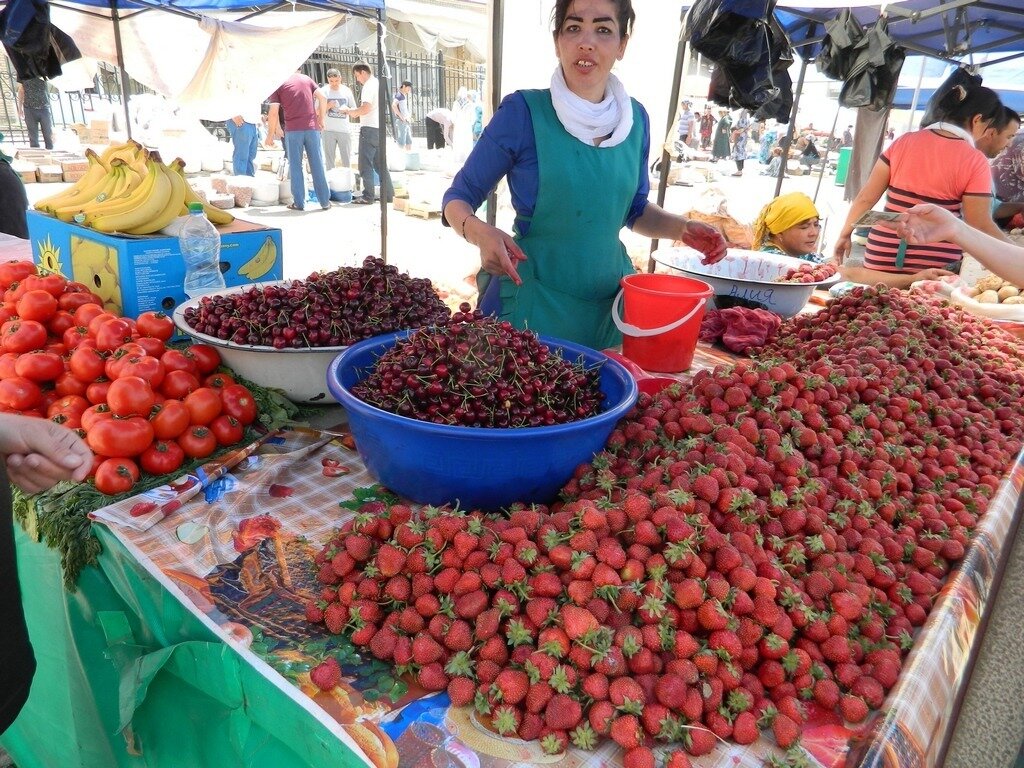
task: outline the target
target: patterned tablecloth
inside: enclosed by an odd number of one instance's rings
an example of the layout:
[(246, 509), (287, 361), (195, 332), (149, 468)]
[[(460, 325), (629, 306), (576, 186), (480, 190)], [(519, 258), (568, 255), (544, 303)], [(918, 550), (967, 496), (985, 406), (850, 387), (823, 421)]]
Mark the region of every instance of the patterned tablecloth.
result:
[[(277, 433), (178, 482), (97, 511), (93, 519), (109, 527), (141, 564), (193, 613), (218, 627), (223, 640), (252, 662), (258, 657), (295, 685), (283, 687), (317, 719), (324, 722), (372, 766), (492, 768), (556, 765), (560, 768), (621, 765), (621, 752), (609, 739), (595, 752), (572, 750), (556, 757), (544, 754), (536, 743), (502, 738), (481, 723), (469, 709), (450, 708), (446, 694), (425, 694), (412, 679), (396, 678), (391, 667), (358, 652), (344, 637), (328, 635), (303, 619), (303, 602), (318, 592), (312, 557), (353, 512), (342, 505), (374, 483), (340, 428), (325, 432), (309, 429)], [(1020, 458), (994, 498), (961, 567), (947, 583), (882, 711), (854, 731), (833, 715), (814, 711), (801, 740), (813, 764), (912, 767), (936, 765), (944, 738), (954, 724), (956, 698), (964, 685), (970, 657), (1009, 540), (1024, 476), (1024, 464)], [(767, 738), (746, 748), (726, 743), (693, 763), (704, 768), (758, 766), (775, 748)], [(309, 682), (308, 669), (329, 652), (343, 661), (344, 682), (330, 694), (320, 692)], [(728, 355), (700, 346), (692, 370), (730, 361)]]

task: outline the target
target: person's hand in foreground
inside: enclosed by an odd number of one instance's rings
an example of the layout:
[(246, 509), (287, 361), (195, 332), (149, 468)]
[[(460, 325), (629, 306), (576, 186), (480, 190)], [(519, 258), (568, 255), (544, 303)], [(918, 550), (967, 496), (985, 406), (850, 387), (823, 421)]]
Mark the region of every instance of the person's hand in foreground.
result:
[(725, 257), (727, 250), (727, 245), (722, 235), (716, 228), (704, 223), (690, 220), (684, 223), (681, 241), (688, 246), (705, 254), (701, 262), (705, 265), (715, 264)]
[(898, 235), (912, 245), (916, 245), (944, 241), (953, 241), (962, 222), (950, 212), (934, 204), (922, 204), (914, 207), (905, 212), (894, 225)]
[(5, 458), (9, 479), (23, 491), (30, 494), (46, 490), (62, 480), (69, 479), (81, 482), (88, 474), (93, 464), (93, 454), (84, 442), (72, 431), (45, 419), (22, 416), (14, 414), (0, 414), (0, 452)]
[(522, 285), (522, 280), (518, 274), (518, 264), (527, 259), (525, 253), (521, 250), (512, 237), (500, 229), (491, 226), (473, 216), (468, 224), (472, 231), (472, 237), (470, 241), (480, 249), (482, 268), (489, 274), (497, 276), (506, 275), (517, 285)]

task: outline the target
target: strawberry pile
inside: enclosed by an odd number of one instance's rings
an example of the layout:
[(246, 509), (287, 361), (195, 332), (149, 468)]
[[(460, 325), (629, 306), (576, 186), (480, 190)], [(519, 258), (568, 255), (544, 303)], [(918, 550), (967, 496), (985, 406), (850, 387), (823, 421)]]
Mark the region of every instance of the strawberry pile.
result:
[(838, 271), (835, 265), (831, 263), (815, 263), (807, 262), (788, 270), (775, 281), (781, 283), (815, 283), (824, 281), (835, 275)]
[(454, 705), (473, 705), (497, 733), (538, 740), (546, 751), (593, 747), (605, 736), (622, 745), (626, 768), (654, 767), (653, 742), (680, 743), (668, 762), (675, 767), (713, 749), (717, 738), (748, 745), (768, 730), (783, 750), (796, 744), (810, 706), (835, 711), (850, 723), (862, 722), (895, 684), (915, 629), (923, 624), (948, 573), (962, 557), (976, 523), (1023, 443), (1021, 343), (971, 316), (925, 297), (880, 288), (856, 290), (817, 315), (796, 317), (758, 365), (702, 370), (689, 384), (642, 397), (591, 465), (581, 466), (553, 507), (512, 508), (508, 517), (368, 502), (317, 555), (321, 597), (307, 607), (307, 616), (411, 676), (427, 691), (446, 690)]

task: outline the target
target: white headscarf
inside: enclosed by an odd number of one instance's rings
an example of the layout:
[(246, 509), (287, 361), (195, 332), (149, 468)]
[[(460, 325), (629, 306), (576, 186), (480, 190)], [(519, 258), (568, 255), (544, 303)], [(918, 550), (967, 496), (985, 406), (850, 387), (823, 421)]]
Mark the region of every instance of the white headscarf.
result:
[(571, 91), (566, 82), (560, 65), (556, 65), (551, 81), (551, 97), (554, 109), (559, 120), (568, 133), (586, 144), (593, 146), (596, 139), (611, 135), (599, 145), (602, 149), (613, 147), (621, 143), (628, 137), (633, 125), (632, 103), (622, 83), (614, 74), (610, 74), (603, 99), (598, 103), (587, 101)]

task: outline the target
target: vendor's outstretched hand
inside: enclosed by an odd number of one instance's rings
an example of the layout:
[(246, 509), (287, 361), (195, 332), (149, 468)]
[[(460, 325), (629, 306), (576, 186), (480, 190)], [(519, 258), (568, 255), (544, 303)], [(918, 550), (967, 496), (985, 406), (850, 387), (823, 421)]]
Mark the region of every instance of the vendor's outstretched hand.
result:
[(702, 264), (709, 265), (716, 263), (725, 257), (727, 250), (726, 242), (719, 231), (715, 228), (705, 223), (690, 220), (684, 225), (681, 240), (685, 244), (704, 254)]
[(93, 460), (92, 452), (75, 433), (46, 419), (27, 417), (14, 414), (0, 414), (0, 453), (5, 457), (8, 474), (11, 481), (25, 492), (32, 494), (49, 488), (61, 480), (70, 479), (77, 481), (84, 480), (91, 468)]
[(482, 269), (492, 275), (509, 277), (516, 285), (522, 285), (522, 280), (518, 274), (518, 264), (527, 258), (511, 236), (499, 229), (486, 224), (473, 223), (481, 229), (475, 236), (475, 242), (480, 251)]
[(955, 237), (957, 229), (961, 224), (959, 219), (947, 210), (933, 204), (922, 204), (914, 207), (905, 212), (899, 221), (894, 224), (896, 232), (910, 244), (915, 245), (951, 240)]

